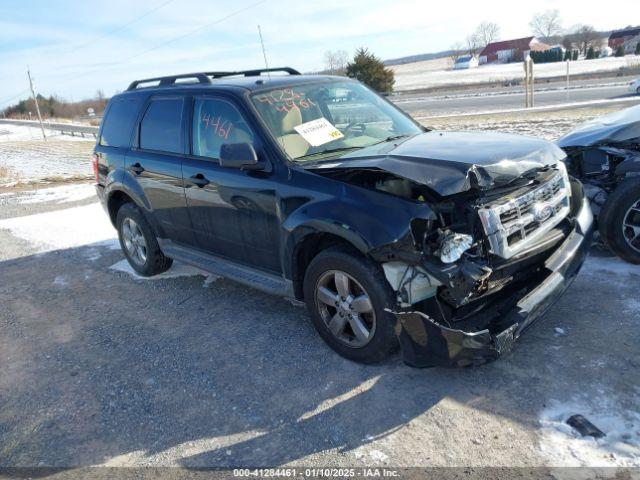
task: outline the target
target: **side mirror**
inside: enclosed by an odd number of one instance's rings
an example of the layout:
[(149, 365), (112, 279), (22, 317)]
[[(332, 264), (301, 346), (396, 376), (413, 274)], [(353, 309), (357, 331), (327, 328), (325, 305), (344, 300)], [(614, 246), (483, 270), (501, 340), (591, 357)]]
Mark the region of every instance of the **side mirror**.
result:
[(224, 144), (221, 146), (219, 163), (221, 167), (230, 168), (236, 168), (246, 170), (260, 170), (264, 168), (264, 162), (260, 162), (253, 146), (248, 143), (234, 143), (230, 144)]

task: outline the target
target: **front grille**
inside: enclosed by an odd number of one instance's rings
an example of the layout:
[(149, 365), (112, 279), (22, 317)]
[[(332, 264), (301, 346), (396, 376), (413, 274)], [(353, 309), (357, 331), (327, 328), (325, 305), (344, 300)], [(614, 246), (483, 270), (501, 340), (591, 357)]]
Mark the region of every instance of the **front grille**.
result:
[(504, 197), (479, 208), (478, 212), (491, 248), (491, 252), (506, 259), (514, 255), (532, 245), (564, 219), (570, 210), (570, 199), (571, 191), (565, 167), (562, 165), (540, 184), (520, 195)]

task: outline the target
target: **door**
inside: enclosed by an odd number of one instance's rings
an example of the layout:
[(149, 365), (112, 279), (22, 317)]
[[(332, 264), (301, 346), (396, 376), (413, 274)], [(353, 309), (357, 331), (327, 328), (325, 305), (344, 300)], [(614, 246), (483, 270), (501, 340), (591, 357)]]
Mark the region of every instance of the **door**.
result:
[(188, 213), (182, 177), (182, 161), (185, 154), (185, 141), (183, 131), (183, 123), (185, 104), (184, 98), (175, 96), (160, 97), (152, 97), (139, 124), (137, 141), (126, 157), (125, 168), (128, 175), (132, 175), (141, 187), (152, 211), (153, 220), (161, 230), (158, 234), (175, 242), (193, 246), (195, 242)]
[(232, 168), (221, 168), (218, 161), (221, 146), (226, 143), (251, 143), (260, 157), (265, 158), (259, 140), (243, 114), (230, 100), (210, 97), (197, 97), (193, 99), (191, 138), (191, 156), (183, 162), (183, 175), (188, 208), (195, 236), (201, 250), (263, 270), (280, 273), (281, 269), (279, 254), (279, 222), (276, 210), (276, 190), (273, 176), (267, 171), (248, 171)]

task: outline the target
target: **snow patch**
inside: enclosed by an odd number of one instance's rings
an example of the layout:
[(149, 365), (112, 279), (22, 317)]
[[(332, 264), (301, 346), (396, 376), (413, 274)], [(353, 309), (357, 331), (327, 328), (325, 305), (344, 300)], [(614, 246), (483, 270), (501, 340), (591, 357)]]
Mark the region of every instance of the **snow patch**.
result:
[(196, 276), (200, 275), (205, 277), (203, 286), (208, 285), (219, 278), (221, 278), (192, 266), (178, 262), (174, 262), (171, 268), (164, 273), (150, 277), (145, 277), (141, 276), (134, 270), (126, 259), (124, 259), (110, 266), (109, 269), (126, 273), (138, 281), (150, 281), (174, 278)]
[(68, 285), (68, 283), (65, 277), (63, 276), (56, 276), (53, 282), (54, 285), (63, 287)]
[[(550, 406), (541, 412), (539, 420), (541, 426), (540, 437), (540, 448), (547, 461), (547, 465), (553, 467), (640, 467), (640, 415), (637, 411), (627, 410), (615, 402), (615, 397), (611, 394), (604, 394), (596, 398), (575, 398), (565, 402), (555, 400), (551, 401)], [(603, 438), (597, 439), (587, 436), (583, 437), (575, 430), (564, 422), (573, 414), (581, 414), (607, 435)]]
[[(390, 66), (394, 70), (396, 82), (394, 88), (399, 91), (448, 85), (459, 85), (490, 82), (502, 82), (514, 80), (522, 80), (524, 74), (522, 61), (505, 64), (491, 64), (468, 70), (450, 70), (449, 59), (437, 59)], [(599, 59), (570, 61), (570, 75), (602, 71), (616, 71), (621, 67), (631, 66), (638, 62), (639, 57), (630, 55), (623, 57), (612, 57)], [(534, 71), (536, 78), (563, 77), (566, 73), (566, 62), (556, 62), (555, 63), (537, 64)]]
[(379, 450), (372, 450), (368, 452), (368, 454), (372, 461), (377, 462), (383, 463), (387, 461), (389, 457), (383, 452)]
[(38, 253), (42, 253), (56, 250), (76, 248), (88, 245), (99, 246), (107, 246), (115, 249), (119, 248), (116, 232), (100, 204), (96, 203), (85, 206), (32, 215), (0, 220), (0, 229), (7, 229), (13, 236), (28, 242)]
[(16, 192), (8, 194), (2, 194), (2, 201), (7, 203), (24, 204), (49, 203), (58, 204), (83, 200), (96, 197), (96, 192), (93, 184), (71, 184), (67, 185)]

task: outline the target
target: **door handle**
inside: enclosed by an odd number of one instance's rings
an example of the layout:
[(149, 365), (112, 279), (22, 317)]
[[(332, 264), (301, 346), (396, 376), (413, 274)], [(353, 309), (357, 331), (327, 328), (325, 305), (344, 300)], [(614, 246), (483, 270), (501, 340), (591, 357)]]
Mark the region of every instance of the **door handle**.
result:
[(145, 171), (145, 169), (139, 164), (141, 163), (136, 163), (128, 167), (128, 170), (136, 175), (139, 175)]
[(191, 176), (190, 179), (191, 183), (192, 183), (200, 188), (204, 187), (210, 183), (203, 174), (199, 173), (198, 174)]

